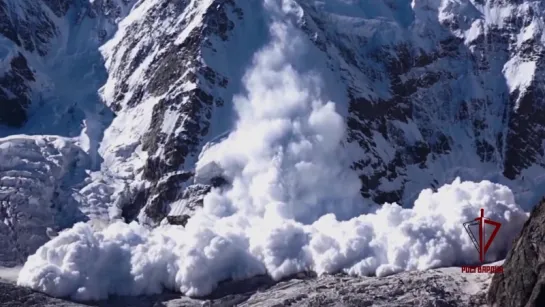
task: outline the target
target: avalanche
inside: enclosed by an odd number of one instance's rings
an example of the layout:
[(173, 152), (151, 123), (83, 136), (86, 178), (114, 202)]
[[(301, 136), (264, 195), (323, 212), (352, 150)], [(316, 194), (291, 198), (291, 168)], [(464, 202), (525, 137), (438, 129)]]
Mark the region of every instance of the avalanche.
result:
[(392, 204), (377, 207), (365, 206), (359, 192), (360, 184), (357, 175), (350, 170), (342, 143), (345, 127), (342, 118), (320, 90), (320, 79), (314, 72), (297, 70), (292, 64), (305, 54), (304, 40), (297, 36), (296, 24), (302, 12), (295, 2), (266, 0), (265, 4), (270, 20), (271, 43), (255, 55), (254, 61), (244, 80), (247, 94), (235, 97), (234, 104), (239, 117), (236, 127), (226, 139), (203, 152), (197, 165), (197, 179), (211, 162), (216, 163), (230, 183), (229, 188), (216, 188), (206, 196), (202, 210), (196, 212), (185, 227), (164, 225), (152, 230), (136, 223), (114, 223), (101, 230), (94, 230), (89, 224), (78, 223), (41, 247), (25, 264), (20, 273), (17, 283), (56, 296), (68, 296), (80, 300), (104, 299), (113, 294), (134, 295), (158, 293), (167, 288), (191, 296), (202, 296), (211, 293), (220, 281), (228, 279), (242, 279), (261, 274), (268, 274), (276, 280), (304, 271), (312, 270), (319, 274), (342, 272), (359, 276), (372, 275), (383, 276), (406, 270), (418, 270), (477, 262), (478, 256), (462, 224), (475, 218), (483, 207), (487, 217), (502, 223), (502, 229), (487, 255), (489, 261), (500, 259), (528, 216), (515, 202), (513, 194), (507, 187), (489, 182), (463, 182), (459, 179), (434, 191), (428, 189), (421, 192), (413, 207), (408, 209)]
[(137, 224), (115, 223), (96, 233), (89, 224), (79, 223), (44, 245), (30, 257), (19, 274), (18, 284), (56, 296), (70, 296), (75, 299), (86, 300), (106, 299), (110, 294), (127, 295), (153, 294), (163, 291), (163, 287), (193, 296), (210, 294), (220, 281), (228, 279), (242, 279), (266, 273), (277, 279), (289, 276), (299, 271), (312, 270), (320, 274), (342, 271), (352, 275), (373, 275), (382, 276), (406, 270), (422, 270), (465, 263), (476, 263), (478, 255), (461, 224), (476, 217), (480, 208), (484, 208), (488, 217), (502, 223), (502, 228), (486, 257), (490, 262), (504, 256), (505, 249), (515, 237), (527, 216), (514, 202), (513, 195), (507, 187), (485, 181), (478, 183), (456, 181), (439, 188), (437, 192), (423, 190), (412, 209), (404, 209), (394, 204), (386, 204), (372, 214), (361, 215), (345, 221), (338, 221), (333, 214), (324, 215), (312, 224), (303, 224), (290, 219), (238, 213), (220, 218), (201, 211), (191, 219), (186, 227), (166, 225), (150, 230)]

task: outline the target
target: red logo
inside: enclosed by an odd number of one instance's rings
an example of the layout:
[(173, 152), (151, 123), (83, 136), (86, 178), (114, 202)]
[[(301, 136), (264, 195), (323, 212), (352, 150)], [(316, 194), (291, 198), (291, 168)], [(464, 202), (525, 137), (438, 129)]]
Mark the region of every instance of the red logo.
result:
[[(467, 222), (463, 224), (466, 230), (479, 254), (480, 263), (484, 263), (485, 254), (486, 254), (499, 230), (502, 224), (484, 217), (484, 210), (482, 207), (480, 210), (480, 216), (471, 221)], [(487, 224), (495, 227), (487, 241), (485, 243), (485, 225)], [(475, 237), (475, 234), (471, 231), (470, 226), (476, 226), (478, 225), (478, 234), (479, 236), (478, 241)]]

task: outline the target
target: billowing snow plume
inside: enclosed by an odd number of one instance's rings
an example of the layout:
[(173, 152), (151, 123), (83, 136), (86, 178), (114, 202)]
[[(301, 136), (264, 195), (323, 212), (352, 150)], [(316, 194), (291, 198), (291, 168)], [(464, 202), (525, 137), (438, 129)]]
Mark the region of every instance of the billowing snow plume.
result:
[(30, 257), (20, 273), (17, 283), (56, 296), (67, 296), (85, 300), (106, 298), (109, 294), (132, 295), (157, 293), (166, 288), (194, 296), (209, 294), (221, 280), (246, 278), (266, 273), (277, 279), (310, 269), (320, 274), (342, 271), (350, 274), (383, 276), (405, 270), (423, 269), (466, 263), (476, 263), (478, 255), (462, 224), (477, 217), (482, 207), (487, 217), (503, 224), (487, 255), (487, 261), (502, 257), (527, 216), (515, 203), (513, 194), (507, 187), (486, 181), (479, 183), (455, 181), (436, 190), (423, 190), (411, 210), (392, 204), (386, 204), (379, 208), (366, 208), (359, 195), (359, 180), (349, 169), (343, 158), (344, 123), (331, 102), (324, 100), (319, 91), (320, 83), (316, 76), (290, 65), (306, 54), (304, 40), (297, 37), (295, 23), (300, 14), (295, 1), (264, 1), (271, 17), (271, 44), (256, 55), (254, 63), (245, 80), (247, 94), (234, 100), (240, 120), (228, 138), (204, 152), (198, 164), (197, 180), (204, 180), (219, 173), (230, 183), (227, 187), (215, 189), (204, 199), (204, 208), (193, 216), (185, 227), (166, 225), (150, 230), (137, 224), (115, 223), (98, 232), (87, 224), (81, 223), (61, 233)]
[[(269, 217), (290, 218), (303, 222), (311, 222), (326, 213), (334, 213), (342, 219), (360, 214), (363, 206), (357, 174), (349, 169), (349, 162), (343, 155), (344, 150), (340, 145), (344, 137), (345, 126), (342, 117), (336, 112), (334, 103), (320, 100), (320, 78), (310, 73), (302, 74), (292, 65), (305, 56), (305, 41), (296, 35), (297, 29), (285, 21), (272, 21), (271, 27), (272, 43), (256, 55), (253, 66), (245, 77), (247, 96), (235, 98), (234, 102), (239, 118), (234, 131), (225, 141), (205, 151), (197, 166), (197, 180), (208, 179), (210, 164), (219, 166), (223, 171), (222, 175), (232, 182), (232, 189), (226, 192), (216, 191), (205, 200), (208, 213), (222, 217), (238, 212), (247, 215), (256, 215)], [(296, 14), (298, 10), (287, 7), (289, 16)]]
[(527, 216), (514, 202), (513, 195), (507, 187), (486, 181), (479, 183), (457, 181), (444, 186), (434, 193), (430, 190), (422, 191), (413, 209), (404, 209), (396, 205), (386, 204), (373, 214), (362, 215), (341, 223), (331, 214), (325, 215), (311, 225), (305, 225), (286, 218), (237, 213), (229, 217), (219, 218), (204, 212), (197, 214), (185, 227), (168, 225), (149, 230), (135, 223), (129, 225), (119, 222), (97, 233), (87, 224), (81, 223), (50, 241), (29, 258), (19, 275), (18, 284), (57, 296), (70, 296), (82, 300), (106, 298), (110, 294), (133, 295), (159, 293), (165, 288), (196, 296), (209, 294), (220, 281), (231, 278), (240, 279), (267, 272), (274, 278), (279, 279), (304, 270), (313, 270), (319, 273), (345, 272), (356, 275), (386, 275), (405, 270), (424, 269), (466, 263), (476, 263), (478, 255), (462, 225), (476, 217), (482, 207), (488, 217), (503, 224), (487, 255), (488, 260), (497, 260), (515, 237)]

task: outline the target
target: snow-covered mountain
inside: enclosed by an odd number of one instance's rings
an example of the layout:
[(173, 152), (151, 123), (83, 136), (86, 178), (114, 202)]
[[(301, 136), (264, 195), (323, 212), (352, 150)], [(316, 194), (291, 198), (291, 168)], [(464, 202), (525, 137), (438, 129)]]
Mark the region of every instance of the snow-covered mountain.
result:
[[(44, 256), (46, 251), (82, 240), (96, 243), (117, 238), (130, 246), (142, 244), (151, 250), (165, 236), (164, 229), (151, 234), (139, 226), (105, 226), (119, 218), (157, 227), (168, 216), (192, 215), (197, 207), (205, 208), (187, 227), (201, 242), (168, 241), (184, 251), (168, 254), (183, 259), (191, 249), (202, 252), (220, 237), (232, 244), (222, 261), (202, 256), (218, 266), (210, 269), (211, 280), (204, 281), (184, 262), (147, 288), (81, 290), (78, 298), (100, 298), (111, 293), (134, 294), (155, 292), (157, 283), (190, 294), (206, 294), (222, 279), (267, 273), (279, 278), (306, 269), (328, 272), (347, 268), (353, 274), (376, 274), (456, 264), (462, 260), (451, 257), (473, 253), (470, 239), (459, 233), (464, 218), (471, 219), (482, 205), (517, 230), (524, 214), (516, 204), (528, 209), (542, 196), (544, 161), (545, 115), (542, 104), (544, 2), (535, 0), (158, 0), (0, 0), (0, 206), (0, 265), (15, 265), (47, 241), (46, 227), (61, 229), (86, 220), (97, 221), (95, 230), (80, 225), (37, 253), (34, 264), (27, 266), (25, 284), (56, 295), (73, 295), (68, 289), (54, 290), (49, 284), (34, 282), (45, 276), (42, 266), (57, 261)], [(446, 259), (440, 250), (410, 251), (391, 242), (377, 248), (375, 240), (386, 239), (387, 228), (360, 214), (374, 212), (371, 205), (395, 202), (414, 209), (403, 210), (387, 205), (378, 211), (388, 225), (408, 221), (410, 228), (450, 233), (450, 227), (432, 224), (426, 229), (415, 226), (436, 214), (456, 228), (446, 245), (459, 249)], [(276, 255), (274, 235), (292, 235), (288, 244), (315, 251), (299, 255)], [(320, 229), (341, 228), (348, 232), (362, 226), (346, 243), (340, 234), (326, 240), (318, 235)], [(483, 183), (479, 185), (456, 182), (436, 192), (421, 190), (450, 184), (457, 176), (464, 180), (489, 180), (511, 188)], [(250, 238), (239, 233), (254, 230), (262, 218), (278, 226), (263, 226), (266, 238)], [(339, 220), (361, 217), (357, 225), (336, 224), (325, 214), (334, 213)], [(240, 258), (253, 265), (232, 268), (217, 264)], [(224, 225), (210, 227), (209, 220), (234, 217)], [(400, 236), (410, 241), (419, 236), (402, 227)], [(348, 246), (365, 241), (352, 256)], [(305, 237), (322, 238), (309, 248)], [(428, 255), (412, 262), (409, 256)], [(460, 209), (445, 209), (461, 202)], [(506, 249), (498, 246), (497, 255)]]
[[(348, 124), (346, 146), (353, 150), (352, 165), (362, 181), (361, 194), (374, 203), (397, 202), (410, 206), (423, 188), (440, 186), (459, 176), (469, 180), (488, 179), (511, 186), (522, 206), (535, 203), (541, 195), (533, 192), (542, 188), (543, 136), (541, 124), (538, 63), (542, 46), (541, 2), (412, 1), (300, 1), (298, 27), (304, 31), (308, 45), (304, 59), (296, 63), (298, 69), (318, 71), (323, 81), (322, 92), (335, 103)], [(241, 91), (241, 79), (255, 52), (265, 44), (269, 35), (261, 2), (210, 1), (171, 3), (167, 1), (143, 1), (120, 25), (120, 30), (101, 48), (110, 76), (102, 91), (103, 99), (118, 115), (105, 135), (116, 142), (102, 146), (103, 156), (117, 156), (109, 160), (121, 174), (126, 167), (133, 174), (134, 163), (144, 163), (141, 177), (147, 187), (131, 189), (133, 196), (156, 223), (168, 213), (173, 203), (180, 203), (179, 185), (188, 177), (178, 171), (190, 169), (205, 142), (219, 138), (233, 127), (232, 97)], [(118, 153), (128, 147), (142, 150), (134, 160)]]

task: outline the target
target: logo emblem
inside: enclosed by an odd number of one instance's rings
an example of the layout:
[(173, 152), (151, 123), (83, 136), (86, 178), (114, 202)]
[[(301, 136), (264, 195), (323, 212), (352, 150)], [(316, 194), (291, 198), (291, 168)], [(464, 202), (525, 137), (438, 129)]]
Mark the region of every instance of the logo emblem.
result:
[[(494, 221), (484, 217), (484, 210), (482, 207), (480, 210), (480, 216), (471, 221), (465, 222), (463, 225), (466, 230), (479, 254), (480, 263), (484, 263), (485, 254), (486, 254), (501, 226), (501, 223)], [(487, 241), (486, 239), (485, 232), (485, 226), (488, 225), (495, 226), (491, 234)], [(478, 239), (476, 238), (474, 233), (470, 230), (472, 226), (478, 226)]]

